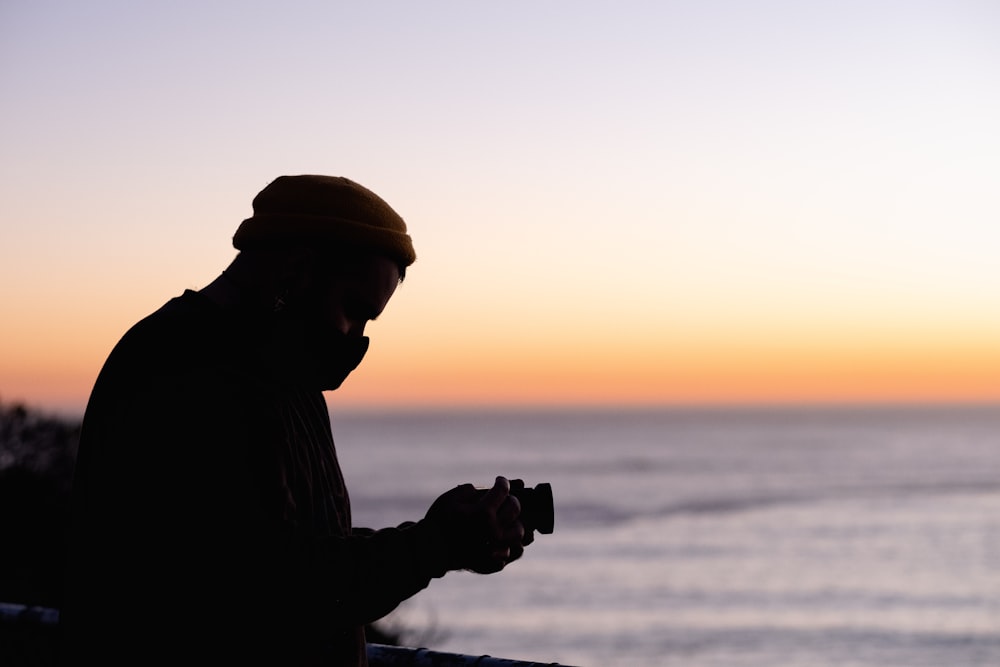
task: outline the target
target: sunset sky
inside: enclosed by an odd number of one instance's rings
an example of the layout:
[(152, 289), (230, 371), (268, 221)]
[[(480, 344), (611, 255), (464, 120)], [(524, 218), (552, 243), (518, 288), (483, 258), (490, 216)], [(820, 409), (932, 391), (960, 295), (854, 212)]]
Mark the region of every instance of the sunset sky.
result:
[(0, 402), (22, 401), (59, 412), (80, 412), (105, 355), (130, 325), (182, 291), (208, 284), (235, 255), (230, 239), (255, 194), (278, 174), (318, 173), (347, 176), (378, 192), (408, 221), (419, 257), (382, 319), (372, 324), (370, 356), (331, 401), (346, 406), (868, 401), (1000, 401), (1000, 4), (993, 0), (422, 2), (90, 1), (11, 0), (0, 3), (0, 299)]

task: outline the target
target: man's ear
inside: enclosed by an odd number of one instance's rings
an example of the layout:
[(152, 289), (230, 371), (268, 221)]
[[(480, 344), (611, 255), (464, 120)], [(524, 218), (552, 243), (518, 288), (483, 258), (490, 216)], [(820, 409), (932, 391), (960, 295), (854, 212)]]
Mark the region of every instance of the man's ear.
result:
[(305, 247), (297, 247), (288, 249), (284, 260), (281, 264), (279, 273), (276, 277), (276, 283), (288, 297), (293, 298), (310, 290), (314, 286), (318, 259), (317, 253), (313, 250)]

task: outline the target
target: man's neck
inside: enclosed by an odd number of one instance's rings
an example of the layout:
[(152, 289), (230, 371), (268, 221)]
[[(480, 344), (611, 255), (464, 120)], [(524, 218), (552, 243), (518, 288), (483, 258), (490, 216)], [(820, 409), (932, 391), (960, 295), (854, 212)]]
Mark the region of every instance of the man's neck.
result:
[(252, 296), (257, 292), (251, 286), (233, 275), (232, 271), (227, 269), (209, 284), (202, 288), (199, 292), (217, 305), (225, 309), (244, 309), (251, 305), (256, 300)]

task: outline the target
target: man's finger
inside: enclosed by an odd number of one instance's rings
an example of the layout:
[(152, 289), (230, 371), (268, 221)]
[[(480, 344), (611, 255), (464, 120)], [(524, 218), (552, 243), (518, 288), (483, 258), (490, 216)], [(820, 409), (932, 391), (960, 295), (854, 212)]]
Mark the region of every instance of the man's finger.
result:
[(514, 522), (520, 516), (521, 510), (520, 500), (515, 495), (509, 495), (504, 501), (496, 513), (497, 519), (501, 527), (506, 526)]
[(484, 494), (479, 503), (481, 508), (487, 511), (491, 516), (495, 516), (500, 507), (509, 495), (510, 487), (508, 480), (502, 476), (498, 476), (493, 487)]

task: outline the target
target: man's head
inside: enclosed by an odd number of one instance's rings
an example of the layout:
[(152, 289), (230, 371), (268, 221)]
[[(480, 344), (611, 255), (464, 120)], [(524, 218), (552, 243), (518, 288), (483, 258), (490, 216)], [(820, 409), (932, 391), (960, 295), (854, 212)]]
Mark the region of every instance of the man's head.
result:
[[(361, 359), (355, 352), (340, 354), (337, 350), (354, 350), (358, 346), (351, 341), (363, 338), (366, 323), (380, 314), (416, 256), (404, 221), (383, 199), (353, 181), (340, 177), (306, 175), (278, 177), (253, 199), (254, 215), (242, 222), (232, 241), (241, 252), (227, 272), (231, 279), (251, 287), (257, 303), (273, 310), (275, 321), (292, 333), (286, 339), (291, 347), (301, 346), (308, 357), (329, 367), (335, 381), (323, 382), (323, 388), (335, 388), (343, 377)], [(342, 363), (344, 356), (357, 358), (347, 369)]]

